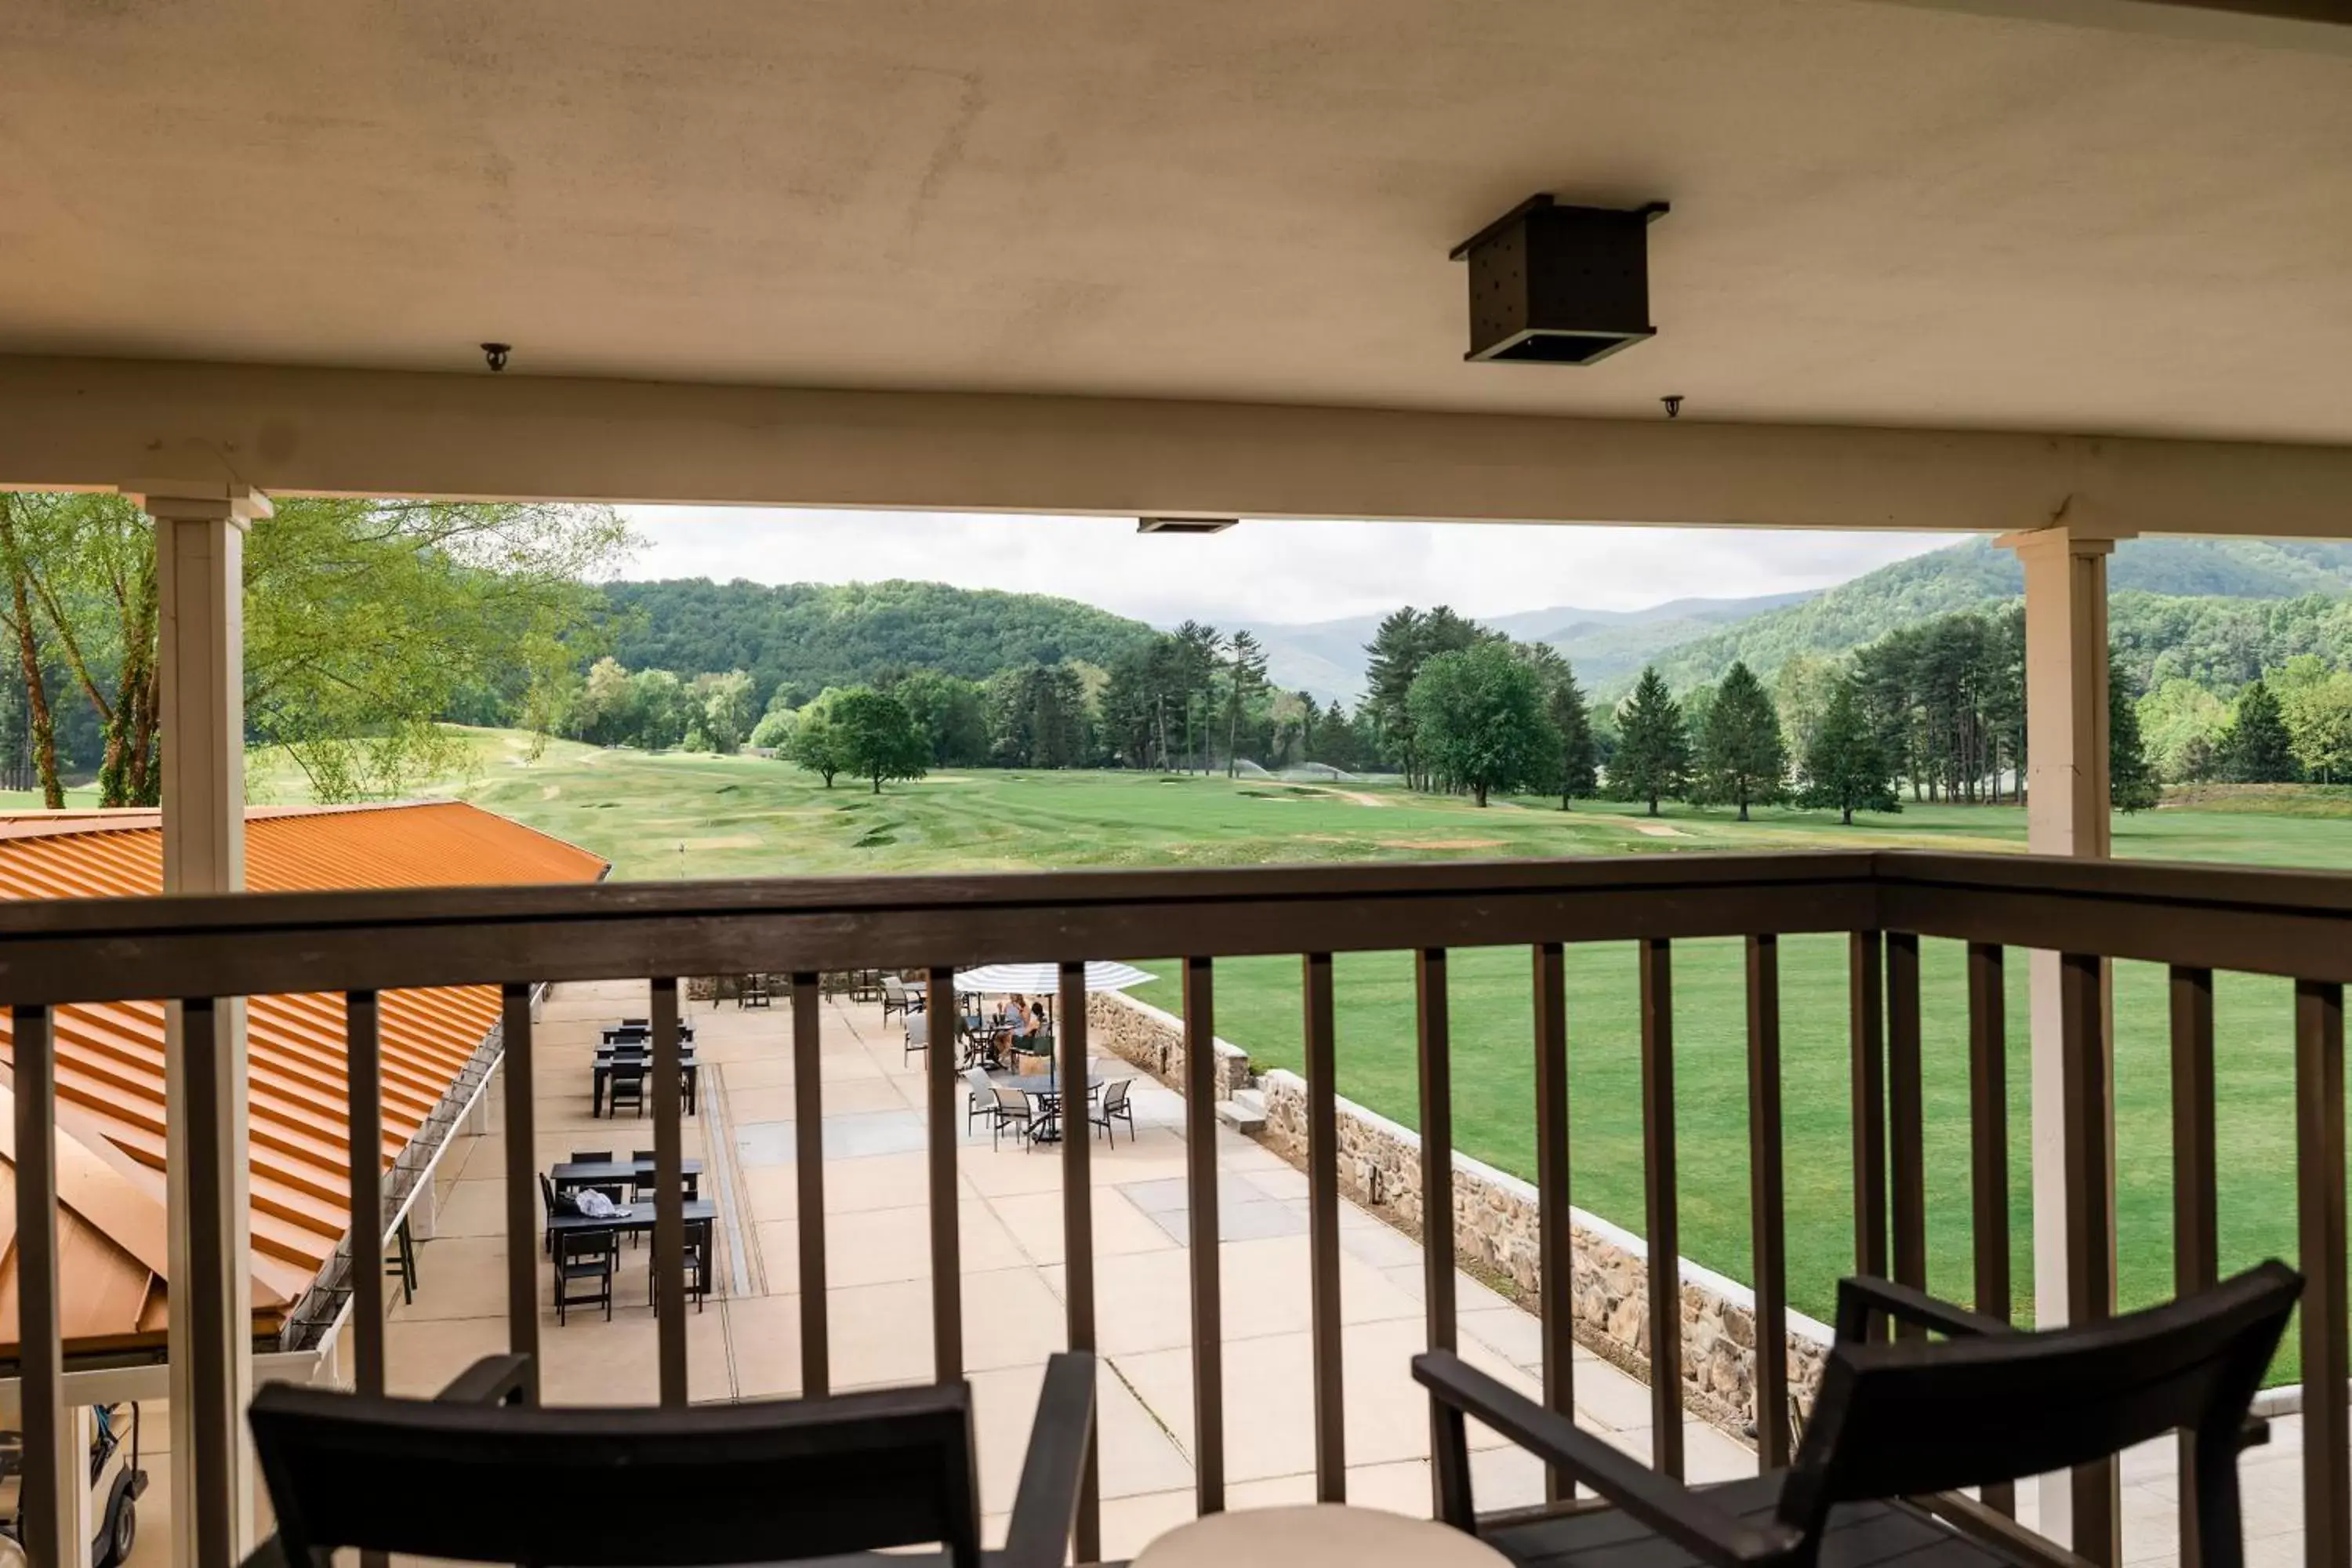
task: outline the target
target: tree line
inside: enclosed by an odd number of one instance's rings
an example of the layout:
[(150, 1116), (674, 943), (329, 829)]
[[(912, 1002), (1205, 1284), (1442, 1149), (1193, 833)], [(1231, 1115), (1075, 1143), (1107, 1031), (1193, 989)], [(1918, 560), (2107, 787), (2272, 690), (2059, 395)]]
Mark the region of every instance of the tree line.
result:
[[(510, 722), (543, 729), (578, 665), (606, 631), (606, 604), (590, 580), (625, 557), (633, 542), (619, 516), (606, 508), (287, 498), (245, 543), (245, 737), (248, 745), (279, 747), (325, 801), (392, 794), (452, 765), (457, 747), (440, 721)], [(156, 670), (160, 609), (152, 524), (127, 500), (108, 494), (0, 494), (0, 636), (10, 677), (0, 689), (0, 756), (25, 758), (47, 807), (61, 807), (67, 773), (94, 771), (103, 805), (155, 805), (165, 744)]]
[[(1580, 795), (1637, 802), (1654, 816), (1664, 800), (1733, 806), (1744, 821), (1754, 805), (1789, 802), (1841, 813), (1898, 811), (1906, 785), (1913, 800), (1998, 803), (2019, 799), (2026, 762), (2022, 610), (1948, 615), (1891, 633), (1840, 660), (1805, 655), (1785, 663), (1769, 689), (1744, 661), (1735, 661), (1719, 683), (1674, 693), (1655, 667), (1645, 668), (1622, 702), (1588, 705), (1568, 661), (1549, 647), (1517, 644), (1442, 606), (1428, 612), (1404, 609), (1385, 619), (1370, 645), (1373, 741), (1414, 787), (1469, 794), (1483, 806), (1495, 792), (1556, 793), (1564, 810)], [(2159, 780), (2141, 738), (2141, 716), (2121, 668), (2110, 668), (2110, 767), (2114, 805), (2129, 812), (2156, 805)], [(2229, 757), (2271, 757), (2286, 744), (2267, 740), (2268, 710), (2261, 697), (2217, 748)], [(2339, 691), (2345, 702), (2346, 767), (2352, 768), (2352, 676), (2326, 680), (2305, 669), (2306, 711), (2330, 711)]]

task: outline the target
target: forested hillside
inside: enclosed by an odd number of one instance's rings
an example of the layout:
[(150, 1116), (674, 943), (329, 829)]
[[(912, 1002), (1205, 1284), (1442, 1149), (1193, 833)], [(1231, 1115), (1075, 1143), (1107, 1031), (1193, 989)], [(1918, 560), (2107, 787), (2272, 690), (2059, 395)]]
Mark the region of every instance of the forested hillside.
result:
[(828, 687), (867, 683), (889, 672), (925, 668), (974, 681), (1008, 668), (1074, 659), (1105, 667), (1153, 635), (1144, 625), (1072, 600), (919, 582), (769, 586), (739, 580), (724, 584), (689, 579), (611, 584), (605, 592), (621, 616), (614, 655), (624, 667), (694, 673), (742, 669), (753, 676), (756, 703), (763, 708), (778, 687), (797, 688), (806, 698)]
[[(2290, 595), (2340, 595), (2352, 589), (2352, 545), (2328, 542), (2152, 539), (2122, 542), (2110, 564), (2113, 634), (2143, 686), (2167, 637), (2191, 647), (2181, 658), (2213, 667), (2216, 679), (2237, 683), (2295, 653), (2329, 651), (2308, 640), (2326, 635), (2318, 624), (2330, 619), (2328, 605)], [(1768, 677), (1798, 654), (1836, 655), (1934, 616), (1995, 605), (2022, 594), (2022, 573), (2013, 553), (1979, 539), (1879, 569), (1795, 605), (1769, 612), (1658, 654), (1653, 662), (1672, 689), (1714, 684), (1736, 660)], [(1604, 690), (1628, 683), (1595, 676)], [(2173, 672), (2205, 679), (2187, 667)]]

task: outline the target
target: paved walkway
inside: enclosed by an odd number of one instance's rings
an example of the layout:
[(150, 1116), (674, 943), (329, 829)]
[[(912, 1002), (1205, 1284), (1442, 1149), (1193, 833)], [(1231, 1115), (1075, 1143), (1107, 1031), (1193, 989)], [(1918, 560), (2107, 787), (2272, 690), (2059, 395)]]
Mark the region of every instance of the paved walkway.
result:
[[(1093, 1149), (1104, 1552), (1121, 1559), (1192, 1512), (1191, 1363), (1181, 1100), (1138, 1074), (1136, 1138)], [(822, 1022), (832, 1375), (837, 1391), (928, 1380), (931, 1369), (923, 1068), (877, 1007), (827, 1000)], [(686, 1153), (714, 1160), (705, 1186), (723, 1205), (718, 1296), (688, 1323), (690, 1396), (698, 1401), (788, 1396), (800, 1391), (790, 1009), (695, 1005), (705, 1111), (687, 1123)], [(1217, 1127), (1230, 1506), (1311, 1500), (1313, 1464), (1305, 1177), (1261, 1145)], [(1064, 1282), (1058, 1157), (990, 1142), (985, 1130), (962, 1137), (961, 1187), (967, 1364), (974, 1386), (983, 1502), (992, 1533), (1003, 1530), (1046, 1356), (1062, 1346)], [(1407, 1366), (1423, 1342), (1420, 1247), (1359, 1207), (1341, 1211), (1349, 1500), (1425, 1515), (1430, 1506), (1426, 1404)], [(504, 1341), (503, 1139), (473, 1138), (444, 1163), (438, 1236), (423, 1246), (418, 1299), (394, 1308), (387, 1352), (394, 1388), (423, 1393)], [(538, 1038), (538, 1168), (585, 1149), (625, 1151), (652, 1143), (649, 1120), (590, 1120), (588, 1060), (600, 1026), (646, 1009), (642, 986), (565, 985), (549, 1001)], [(642, 1250), (625, 1254), (614, 1319), (543, 1314), (544, 1394), (551, 1403), (650, 1403), (656, 1394), (655, 1328)], [(2247, 1463), (2249, 1563), (2262, 1568), (2300, 1558), (2299, 1425), (2291, 1418)], [(1532, 1394), (1541, 1386), (1536, 1319), (1465, 1275), (1457, 1275), (1463, 1353)], [(2126, 1458), (2126, 1559), (2153, 1564), (2172, 1558), (2174, 1485), (2169, 1441)], [(1638, 1456), (1649, 1453), (1647, 1387), (1579, 1350), (1579, 1420)], [(1525, 1456), (1474, 1426), (1474, 1479), (1482, 1510), (1538, 1500), (1541, 1471)], [(1703, 1481), (1754, 1473), (1753, 1453), (1712, 1426), (1685, 1423), (1689, 1475)]]

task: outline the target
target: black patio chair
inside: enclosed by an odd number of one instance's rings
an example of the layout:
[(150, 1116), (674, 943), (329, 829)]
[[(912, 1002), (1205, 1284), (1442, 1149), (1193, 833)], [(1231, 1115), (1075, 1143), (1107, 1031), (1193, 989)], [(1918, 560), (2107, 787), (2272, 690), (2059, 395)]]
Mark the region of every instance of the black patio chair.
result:
[[(657, 1180), (649, 1176), (641, 1181), (632, 1180), (629, 1203), (654, 1203), (657, 1194)], [(681, 1171), (681, 1189), (684, 1199), (688, 1202), (698, 1200), (698, 1173)], [(656, 1151), (647, 1149), (632, 1150), (631, 1160), (640, 1164), (656, 1161)]]
[(611, 1070), (608, 1084), (608, 1113), (618, 1116), (625, 1100), (637, 1114), (644, 1114), (646, 1102), (646, 1080), (650, 1068), (646, 1062), (632, 1058), (625, 1061), (616, 1060)]
[[(617, 1268), (616, 1232), (608, 1229), (562, 1231), (556, 1236), (554, 1279), (555, 1302), (560, 1325), (567, 1323), (570, 1305), (602, 1306), (607, 1321), (612, 1317), (614, 1279)], [(593, 1288), (585, 1293), (575, 1292), (574, 1285), (587, 1284)]]
[[(268, 1561), (310, 1568), (341, 1548), (467, 1562), (554, 1562), (587, 1568), (674, 1568), (719, 1563), (784, 1562), (939, 1542), (949, 1568), (982, 1568), (970, 1385), (959, 1383), (821, 1398), (667, 1408), (490, 1408), (270, 1384), (255, 1394), (248, 1415), (278, 1531)], [(1050, 1359), (1002, 1551), (985, 1554), (992, 1568), (1058, 1568), (1066, 1561), (1095, 1417), (1095, 1358), (1069, 1352)], [(925, 1562), (894, 1552), (876, 1568)]]
[(1115, 1144), (1114, 1121), (1124, 1121), (1129, 1128), (1131, 1142), (1138, 1135), (1130, 1099), (1132, 1079), (1118, 1079), (1104, 1085), (1100, 1100), (1091, 1114), (1092, 1124), (1102, 1131), (1108, 1142)]
[(539, 1181), (549, 1224), (543, 1229), (542, 1245), (543, 1253), (552, 1256), (554, 1233), (551, 1221), (559, 1212), (570, 1212), (559, 1199), (550, 1177), (544, 1173), (539, 1173)]
[(739, 1009), (749, 1008), (766, 1008), (771, 1006), (772, 999), (769, 978), (764, 973), (745, 975), (736, 998)]
[[(685, 1271), (687, 1296), (693, 1301), (698, 1313), (702, 1311), (705, 1300), (711, 1291), (713, 1274), (712, 1246), (712, 1223), (709, 1220), (694, 1220), (686, 1225), (682, 1265)], [(650, 1266), (647, 1271), (647, 1303), (657, 1308), (657, 1275)]]
[[(1836, 1335), (1801, 1444), (1790, 1468), (1714, 1487), (1692, 1488), (1663, 1476), (1444, 1351), (1416, 1356), (1413, 1374), (1433, 1392), (1441, 1516), (1521, 1564), (1564, 1568), (1605, 1557), (1612, 1568), (1706, 1564), (1710, 1568), (1859, 1568), (1901, 1557), (1906, 1568), (2011, 1568), (2032, 1561), (2016, 1525), (1964, 1500), (1939, 1508), (1941, 1521), (1910, 1500), (2071, 1468), (2180, 1427), (2195, 1434), (2195, 1486), (2201, 1568), (2243, 1568), (2237, 1456), (2268, 1431), (2247, 1412), (2304, 1283), (2295, 1271), (2272, 1260), (2189, 1298), (2103, 1322), (2030, 1333), (1880, 1279), (1848, 1279), (1839, 1285)], [(1475, 1417), (1600, 1494), (1612, 1507), (1480, 1523), (1473, 1509), (1465, 1417)], [(1874, 1315), (1948, 1337), (1871, 1342), (1864, 1336)]]

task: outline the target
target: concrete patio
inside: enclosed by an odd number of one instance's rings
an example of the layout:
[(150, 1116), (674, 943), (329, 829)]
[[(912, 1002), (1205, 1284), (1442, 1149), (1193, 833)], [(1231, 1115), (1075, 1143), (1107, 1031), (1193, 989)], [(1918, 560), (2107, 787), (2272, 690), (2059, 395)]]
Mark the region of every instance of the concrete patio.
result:
[[(1182, 1100), (1138, 1074), (1135, 1138), (1094, 1145), (1103, 1551), (1122, 1559), (1194, 1511)], [(689, 1321), (689, 1389), (696, 1401), (793, 1396), (800, 1387), (790, 1007), (689, 1004), (702, 1068), (700, 1113), (686, 1122), (685, 1154), (707, 1160), (703, 1190), (721, 1212), (715, 1295)], [(928, 1381), (932, 1368), (922, 1059), (904, 1055), (902, 1028), (876, 1005), (823, 1002), (831, 1373), (836, 1391)], [(1217, 1127), (1230, 1507), (1313, 1499), (1306, 1178), (1267, 1149)], [(1064, 1343), (1061, 1161), (960, 1127), (965, 1354), (976, 1403), (983, 1506), (994, 1531), (1009, 1508), (1045, 1358)], [(1430, 1508), (1426, 1404), (1407, 1366), (1423, 1342), (1420, 1247), (1362, 1209), (1342, 1205), (1342, 1258), (1349, 1500), (1424, 1515)], [(435, 1237), (423, 1245), (416, 1300), (393, 1308), (386, 1349), (394, 1392), (428, 1393), (477, 1356), (505, 1348), (503, 1138), (475, 1136), (444, 1162)], [(589, 1117), (589, 1062), (599, 1027), (646, 1008), (639, 986), (565, 985), (547, 1001), (537, 1043), (537, 1167), (542, 1172), (575, 1150), (650, 1147), (650, 1119)], [(643, 1246), (625, 1250), (612, 1321), (575, 1309), (567, 1327), (542, 1307), (543, 1393), (549, 1403), (650, 1403), (656, 1398), (656, 1331)], [(2259, 1568), (2301, 1560), (2299, 1423), (2290, 1416), (2246, 1463), (2249, 1563)], [(1531, 1394), (1541, 1387), (1537, 1320), (1467, 1275), (1457, 1276), (1463, 1353)], [(2126, 1457), (2126, 1559), (2153, 1564), (2173, 1558), (2173, 1458), (2168, 1442)], [(1580, 1350), (1579, 1420), (1634, 1454), (1647, 1457), (1649, 1406), (1645, 1385)], [(1540, 1500), (1541, 1471), (1528, 1458), (1474, 1426), (1474, 1476), (1482, 1510)], [(1715, 1427), (1686, 1422), (1687, 1473), (1697, 1481), (1753, 1474), (1753, 1452)]]

